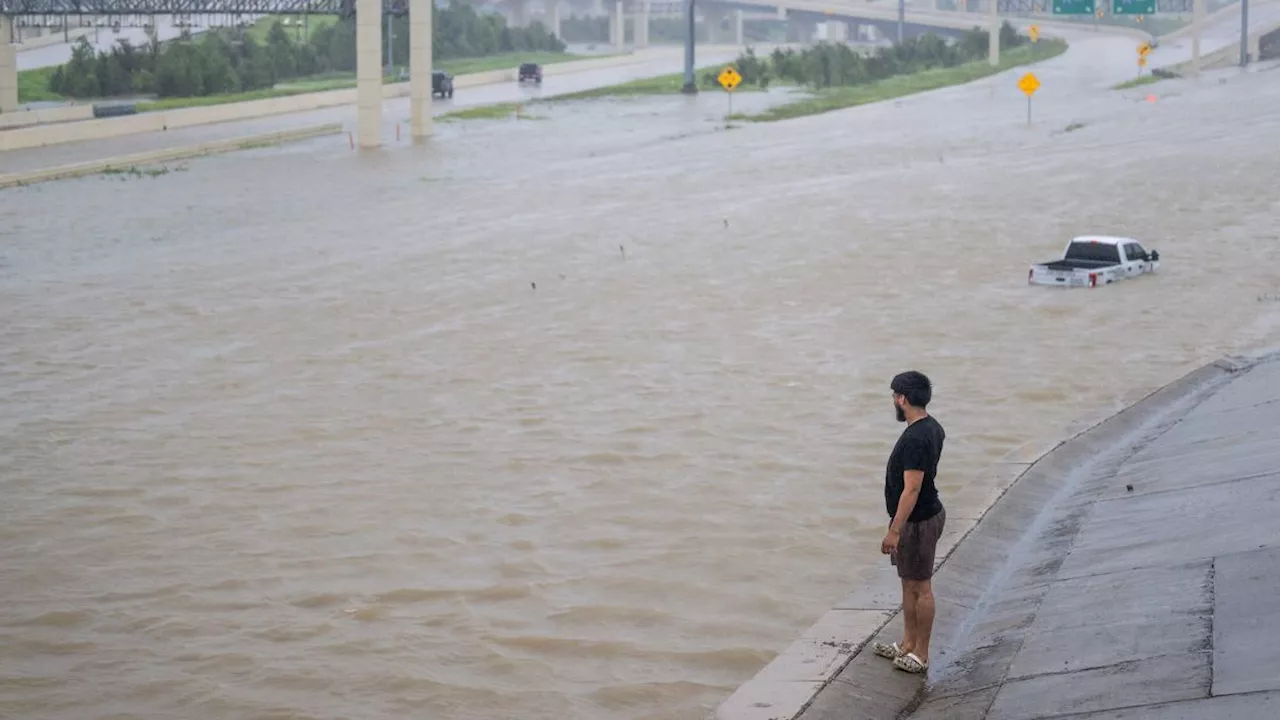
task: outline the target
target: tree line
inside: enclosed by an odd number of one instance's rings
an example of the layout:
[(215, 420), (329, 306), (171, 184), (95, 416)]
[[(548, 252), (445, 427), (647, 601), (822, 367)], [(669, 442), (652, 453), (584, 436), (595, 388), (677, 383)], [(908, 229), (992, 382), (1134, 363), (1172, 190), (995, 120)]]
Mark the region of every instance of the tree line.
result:
[[(140, 94), (168, 97), (193, 97), (271, 88), (279, 82), (326, 73), (353, 72), (356, 66), (354, 18), (316, 28), (305, 40), (296, 39), (277, 19), (261, 43), (247, 27), (208, 30), (197, 39), (185, 32), (176, 40), (159, 43), (154, 36), (145, 44), (137, 47), (122, 39), (108, 51), (96, 52), (84, 37), (73, 47), (71, 59), (50, 75), (49, 90), (72, 98), (93, 98)], [(509, 28), (502, 16), (478, 13), (471, 5), (458, 1), (445, 8), (433, 8), (433, 60), (478, 57), (507, 52), (538, 51), (562, 52), (566, 46), (538, 23), (526, 28)], [(392, 18), (390, 33), (383, 32), (383, 58), (390, 52), (406, 64), (409, 56), (409, 18), (405, 16)]]
[[(841, 43), (821, 43), (798, 51), (791, 49), (776, 49), (767, 56), (757, 56), (750, 47), (733, 64), (743, 78), (743, 83), (766, 87), (774, 80), (820, 88), (871, 83), (894, 76), (915, 73), (934, 68), (955, 66), (987, 58), (989, 35), (987, 30), (975, 27), (954, 42), (948, 42), (935, 34), (929, 33), (907, 39), (893, 46), (877, 48), (873, 54), (861, 54), (849, 45)], [(1020, 34), (1006, 21), (1000, 27), (1000, 44), (1002, 52), (1029, 43), (1029, 38)]]

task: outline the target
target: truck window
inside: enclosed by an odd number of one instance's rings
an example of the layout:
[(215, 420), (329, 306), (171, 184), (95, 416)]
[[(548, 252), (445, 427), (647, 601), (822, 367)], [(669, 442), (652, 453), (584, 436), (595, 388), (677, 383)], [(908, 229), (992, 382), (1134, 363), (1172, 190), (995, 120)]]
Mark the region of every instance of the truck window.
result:
[(1072, 241), (1069, 246), (1064, 259), (1071, 260), (1080, 260), (1115, 263), (1120, 263), (1120, 254), (1118, 245), (1080, 241)]
[(1140, 244), (1136, 243), (1127, 244), (1125, 249), (1126, 255), (1129, 260), (1139, 259), (1147, 253)]

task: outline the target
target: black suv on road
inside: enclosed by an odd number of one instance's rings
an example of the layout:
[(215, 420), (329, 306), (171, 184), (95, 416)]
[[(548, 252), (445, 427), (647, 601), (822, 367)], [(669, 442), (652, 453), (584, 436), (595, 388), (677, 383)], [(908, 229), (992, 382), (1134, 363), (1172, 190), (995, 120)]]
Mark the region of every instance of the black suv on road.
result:
[(452, 98), (454, 89), (453, 85), (454, 79), (452, 75), (447, 72), (440, 70), (435, 70), (432, 74), (432, 93), (433, 97)]
[(542, 81), (542, 69), (537, 63), (524, 63), (519, 66), (518, 83), (523, 83), (530, 80), (536, 84), (540, 85)]

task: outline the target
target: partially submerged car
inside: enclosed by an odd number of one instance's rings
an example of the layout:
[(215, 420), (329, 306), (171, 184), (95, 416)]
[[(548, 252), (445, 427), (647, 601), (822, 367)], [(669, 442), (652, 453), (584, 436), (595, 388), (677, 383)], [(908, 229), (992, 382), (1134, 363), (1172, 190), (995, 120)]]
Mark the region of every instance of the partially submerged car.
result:
[(1159, 264), (1159, 253), (1154, 250), (1148, 252), (1133, 238), (1105, 236), (1080, 236), (1072, 239), (1068, 244), (1061, 260), (1031, 265), (1027, 283), (1038, 285), (1051, 285), (1063, 287), (1096, 287), (1146, 273), (1154, 273)]

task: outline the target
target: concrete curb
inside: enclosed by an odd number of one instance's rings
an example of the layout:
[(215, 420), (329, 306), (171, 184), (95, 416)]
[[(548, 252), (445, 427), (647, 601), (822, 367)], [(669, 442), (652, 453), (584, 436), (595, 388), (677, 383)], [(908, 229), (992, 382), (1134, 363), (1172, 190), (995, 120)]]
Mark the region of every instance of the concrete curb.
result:
[(16, 187), (54, 180), (76, 177), (98, 173), (114, 168), (123, 168), (252, 148), (256, 146), (280, 143), (339, 133), (342, 129), (342, 123), (329, 123), (293, 129), (207, 142), (201, 144), (139, 153), (19, 173), (0, 175), (0, 188)]
[[(872, 654), (862, 652), (875, 637), (901, 622), (896, 575), (880, 572), (874, 581), (855, 589), (790, 646), (721, 704), (711, 716), (714, 720), (793, 720), (815, 710), (815, 719), (841, 716), (830, 707), (817, 707), (818, 696), (840, 676), (838, 693), (857, 696), (859, 717), (901, 717), (915, 707), (924, 694), (919, 679), (889, 670), (890, 677), (871, 676), (873, 671), (889, 667), (883, 660), (868, 660), (866, 678), (860, 665), (850, 665)], [(1020, 496), (1057, 492), (1063, 474), (1082, 461), (1096, 457), (1102, 447), (1114, 443), (1116, 437), (1135, 433), (1177, 409), (1182, 403), (1214, 390), (1234, 374), (1280, 356), (1274, 351), (1250, 358), (1230, 357), (1205, 365), (1158, 389), (1125, 398), (1127, 408), (1085, 416), (1068, 425), (1065, 434), (1033, 440), (1011, 452), (982, 474), (989, 482), (972, 486), (974, 494), (985, 493), (991, 501), (976, 518), (948, 517), (948, 527), (939, 546), (938, 573), (943, 573), (956, 555), (966, 550), (965, 541), (988, 524), (1001, 522), (1002, 510), (1026, 499)], [(965, 585), (983, 585), (983, 578), (971, 575), (976, 562), (965, 557)], [(999, 558), (990, 557), (987, 566), (999, 566)], [(939, 637), (941, 647), (951, 644), (951, 638)], [(993, 576), (997, 567), (983, 567)], [(968, 485), (956, 497), (971, 491)]]
[(93, 104), (86, 104), (34, 110), (28, 109), (15, 112), (0, 114), (0, 130), (6, 130), (39, 125), (89, 120), (94, 118)]

